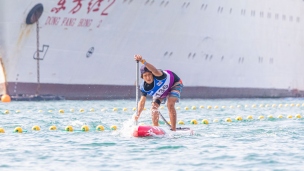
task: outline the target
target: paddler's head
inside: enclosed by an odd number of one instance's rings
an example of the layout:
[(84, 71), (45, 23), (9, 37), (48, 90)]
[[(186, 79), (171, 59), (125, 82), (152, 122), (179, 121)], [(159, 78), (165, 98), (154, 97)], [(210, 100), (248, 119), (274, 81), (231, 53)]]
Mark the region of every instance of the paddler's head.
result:
[(151, 71), (147, 69), (143, 64), (140, 69), (141, 74), (141, 78), (144, 79), (145, 82), (149, 84), (151, 84), (153, 81), (153, 75)]

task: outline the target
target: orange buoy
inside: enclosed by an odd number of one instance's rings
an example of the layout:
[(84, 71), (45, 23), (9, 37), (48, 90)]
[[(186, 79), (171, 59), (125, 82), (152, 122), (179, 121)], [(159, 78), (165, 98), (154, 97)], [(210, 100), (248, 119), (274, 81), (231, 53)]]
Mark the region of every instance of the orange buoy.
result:
[(3, 96), (2, 94), (1, 101), (4, 102), (11, 102), (11, 97), (9, 95), (5, 94)]

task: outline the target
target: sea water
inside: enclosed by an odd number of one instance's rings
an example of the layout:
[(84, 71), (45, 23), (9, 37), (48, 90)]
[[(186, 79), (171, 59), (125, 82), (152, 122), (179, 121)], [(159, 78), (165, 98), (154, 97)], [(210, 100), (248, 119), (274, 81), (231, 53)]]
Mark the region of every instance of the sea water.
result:
[[(153, 137), (137, 138), (132, 136), (132, 130), (133, 122), (132, 117), (134, 113), (133, 109), (136, 105), (134, 100), (92, 101), (61, 101), (39, 102), (22, 102), (0, 103), (0, 127), (4, 129), (6, 133), (0, 133), (0, 170), (135, 170), (268, 170), (302, 170), (304, 166), (304, 119), (299, 117), (304, 115), (304, 99), (298, 98), (293, 98), (281, 99), (218, 99), (214, 100), (194, 99), (183, 99), (176, 105), (177, 111), (177, 121), (182, 120), (186, 125), (177, 125), (183, 127), (189, 127), (194, 131), (194, 135), (175, 134), (169, 131), (164, 122), (160, 120), (160, 127), (166, 130), (168, 134), (162, 137)], [(142, 114), (139, 120), (140, 124), (151, 125), (150, 102), (146, 102), (146, 109)], [(167, 108), (163, 106), (160, 110), (163, 116), (169, 120)], [(105, 127), (105, 131), (95, 131), (97, 124)], [(88, 125), (90, 130), (86, 132), (81, 131), (82, 125)], [(15, 127), (21, 127), (24, 133), (14, 133)], [(65, 131), (65, 127), (71, 125), (75, 131), (71, 132)], [(36, 132), (31, 129), (36, 125), (40, 126), (41, 130)], [(51, 125), (58, 127), (56, 131), (48, 130)], [(112, 125), (117, 125), (117, 130), (110, 129)], [(203, 119), (207, 120), (209, 124), (202, 124)], [(199, 124), (190, 124), (195, 119)], [(252, 115), (252, 119), (246, 118)]]

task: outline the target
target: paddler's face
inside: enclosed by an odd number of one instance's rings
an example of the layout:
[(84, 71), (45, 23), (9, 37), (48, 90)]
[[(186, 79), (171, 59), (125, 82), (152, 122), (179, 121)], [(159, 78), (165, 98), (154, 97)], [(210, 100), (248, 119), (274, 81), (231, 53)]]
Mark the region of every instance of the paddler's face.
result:
[(143, 78), (146, 83), (151, 84), (153, 81), (153, 76), (151, 72), (147, 72), (143, 73)]

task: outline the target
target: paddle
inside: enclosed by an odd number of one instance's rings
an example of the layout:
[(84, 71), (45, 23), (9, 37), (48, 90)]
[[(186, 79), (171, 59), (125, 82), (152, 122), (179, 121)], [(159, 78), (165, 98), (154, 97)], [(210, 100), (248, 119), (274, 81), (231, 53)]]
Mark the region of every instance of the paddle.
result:
[[(171, 131), (171, 126), (159, 111), (159, 115), (160, 115), (162, 119), (170, 129)], [(176, 130), (190, 130), (190, 128), (186, 128), (185, 126), (185, 128), (179, 127), (177, 127)]]
[[(136, 66), (136, 114), (138, 117), (138, 92), (139, 86), (138, 88), (139, 84), (139, 61), (137, 61)], [(135, 124), (136, 125), (138, 125), (138, 121), (136, 119)]]

